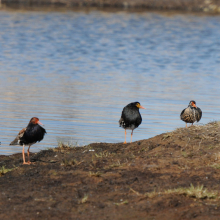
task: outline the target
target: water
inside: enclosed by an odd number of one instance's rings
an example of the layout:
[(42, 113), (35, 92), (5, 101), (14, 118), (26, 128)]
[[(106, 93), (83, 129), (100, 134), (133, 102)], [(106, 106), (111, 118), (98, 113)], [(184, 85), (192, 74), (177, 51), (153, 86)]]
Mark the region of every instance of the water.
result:
[[(37, 116), (44, 125), (48, 133), (43, 141), (31, 147), (31, 151), (35, 152), (50, 147), (57, 147), (57, 141), (69, 142), (80, 146), (94, 142), (124, 142), (124, 130), (117, 125), (123, 107), (132, 101), (139, 101), (147, 110), (141, 110), (143, 122), (134, 132), (133, 141), (148, 138), (186, 125), (180, 120), (179, 115), (183, 108), (187, 107), (190, 100), (194, 99), (203, 112), (203, 116), (200, 124), (204, 124), (214, 120), (219, 120), (220, 104), (219, 94), (220, 90), (220, 41), (219, 16), (205, 16), (190, 14), (162, 14), (150, 12), (139, 13), (90, 11), (89, 13), (81, 11), (77, 12), (69, 11), (63, 12), (23, 11), (0, 11), (0, 124), (0, 139), (1, 143), (0, 154), (11, 154), (22, 151), (20, 146), (8, 146), (21, 129), (27, 125), (31, 117)], [(129, 133), (126, 141), (130, 140)]]

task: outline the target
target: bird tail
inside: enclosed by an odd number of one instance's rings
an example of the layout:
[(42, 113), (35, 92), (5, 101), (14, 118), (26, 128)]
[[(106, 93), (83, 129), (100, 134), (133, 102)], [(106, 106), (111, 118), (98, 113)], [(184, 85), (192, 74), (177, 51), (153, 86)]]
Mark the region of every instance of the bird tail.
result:
[(16, 138), (9, 144), (12, 145), (19, 145), (19, 141), (18, 138)]

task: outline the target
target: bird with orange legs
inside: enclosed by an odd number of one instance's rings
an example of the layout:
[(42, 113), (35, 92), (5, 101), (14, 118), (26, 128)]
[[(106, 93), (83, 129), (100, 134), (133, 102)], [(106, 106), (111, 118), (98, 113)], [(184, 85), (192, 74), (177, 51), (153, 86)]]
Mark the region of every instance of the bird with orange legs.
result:
[(187, 123), (192, 123), (192, 126), (195, 121), (199, 122), (202, 117), (202, 112), (200, 108), (196, 106), (196, 102), (193, 100), (192, 99), (189, 103), (188, 107), (183, 110), (180, 115), (180, 119), (185, 122), (186, 122), (186, 129), (187, 127)]
[(141, 124), (142, 120), (141, 113), (140, 115), (139, 109), (145, 109), (145, 108), (141, 106), (139, 102), (133, 102), (124, 107), (122, 112), (121, 117), (119, 121), (119, 126), (125, 129), (125, 140), (124, 144), (126, 144), (126, 130), (132, 130), (131, 135), (131, 141), (132, 143), (133, 130), (139, 126)]
[[(27, 164), (29, 165), (31, 164), (29, 155), (30, 151), (29, 150), (31, 146), (37, 142), (39, 142), (43, 139), (46, 132), (46, 130), (42, 127), (43, 125), (39, 120), (37, 117), (32, 117), (30, 121), (26, 128), (24, 128), (20, 131), (15, 139), (9, 144), (12, 145), (19, 145), (23, 146), (23, 152), (22, 150), (23, 160), (23, 164)], [(27, 163), (25, 160), (25, 156), (24, 149), (25, 145), (27, 145), (29, 146), (27, 151), (28, 161)]]

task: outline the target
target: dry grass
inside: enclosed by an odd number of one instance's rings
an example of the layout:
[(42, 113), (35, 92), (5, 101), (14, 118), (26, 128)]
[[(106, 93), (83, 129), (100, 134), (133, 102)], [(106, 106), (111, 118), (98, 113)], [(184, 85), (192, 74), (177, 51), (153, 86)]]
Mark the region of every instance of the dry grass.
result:
[(118, 160), (119, 161), (116, 161), (113, 163), (109, 165), (104, 167), (104, 169), (111, 169), (117, 167), (121, 167), (126, 166), (126, 163), (122, 163)]
[(203, 185), (195, 187), (191, 183), (190, 187), (186, 188), (181, 187), (174, 189), (170, 189), (163, 191), (159, 191), (159, 192), (155, 190), (149, 193), (142, 194), (138, 192), (131, 188), (130, 189), (132, 192), (139, 196), (141, 196), (149, 198), (153, 198), (159, 195), (175, 194), (182, 195), (199, 199), (214, 199), (217, 197), (218, 193), (217, 191), (208, 191), (208, 189), (204, 189)]
[(58, 142), (58, 147), (54, 148), (51, 149), (55, 152), (61, 152), (66, 151), (72, 149), (73, 149), (77, 146), (69, 143), (65, 143), (65, 144), (62, 142)]
[(185, 195), (191, 197), (193, 197), (199, 199), (213, 199), (217, 197), (218, 193), (217, 191), (208, 191), (208, 189), (204, 189), (203, 185), (195, 187), (194, 187), (192, 183), (189, 188), (180, 188), (182, 187), (175, 189), (170, 189), (166, 191), (165, 190), (165, 194), (172, 194), (172, 193)]
[(78, 203), (78, 204), (82, 204), (87, 202), (88, 200), (88, 194), (84, 194), (84, 196)]
[(220, 169), (220, 164), (215, 163), (215, 164), (210, 165), (210, 167), (217, 169)]
[(64, 159), (61, 164), (63, 166), (77, 166), (84, 162), (84, 160), (80, 161), (75, 160), (77, 159), (73, 159), (67, 160), (69, 159)]
[(95, 156), (98, 158), (104, 158), (112, 156), (114, 154), (112, 154), (108, 152), (101, 152), (96, 154), (95, 152)]
[(90, 170), (89, 175), (90, 177), (94, 176), (95, 177), (101, 177), (102, 175), (102, 173), (98, 172), (91, 172)]
[(114, 203), (115, 205), (120, 206), (121, 205), (128, 204), (128, 200), (124, 200), (126, 201), (123, 201), (119, 203)]

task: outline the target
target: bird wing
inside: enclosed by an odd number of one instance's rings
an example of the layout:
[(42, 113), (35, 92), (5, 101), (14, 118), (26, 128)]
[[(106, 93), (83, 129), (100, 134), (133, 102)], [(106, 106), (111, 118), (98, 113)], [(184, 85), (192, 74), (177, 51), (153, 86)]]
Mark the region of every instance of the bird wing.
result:
[(119, 125), (121, 128), (122, 122), (123, 124), (124, 119), (121, 117), (119, 121)]
[(183, 116), (186, 109), (187, 108), (183, 109), (180, 115), (180, 119), (183, 120)]
[(196, 119), (198, 123), (202, 117), (202, 113), (201, 109), (197, 107), (196, 111), (197, 109), (196, 118)]
[(22, 138), (26, 130), (26, 128), (23, 128), (18, 134), (14, 140), (9, 144), (12, 145), (19, 145), (20, 138)]
[(119, 127), (123, 127), (125, 122), (124, 121), (126, 117), (124, 113), (125, 112), (125, 108), (127, 107), (124, 107), (121, 114), (121, 117), (119, 121)]

